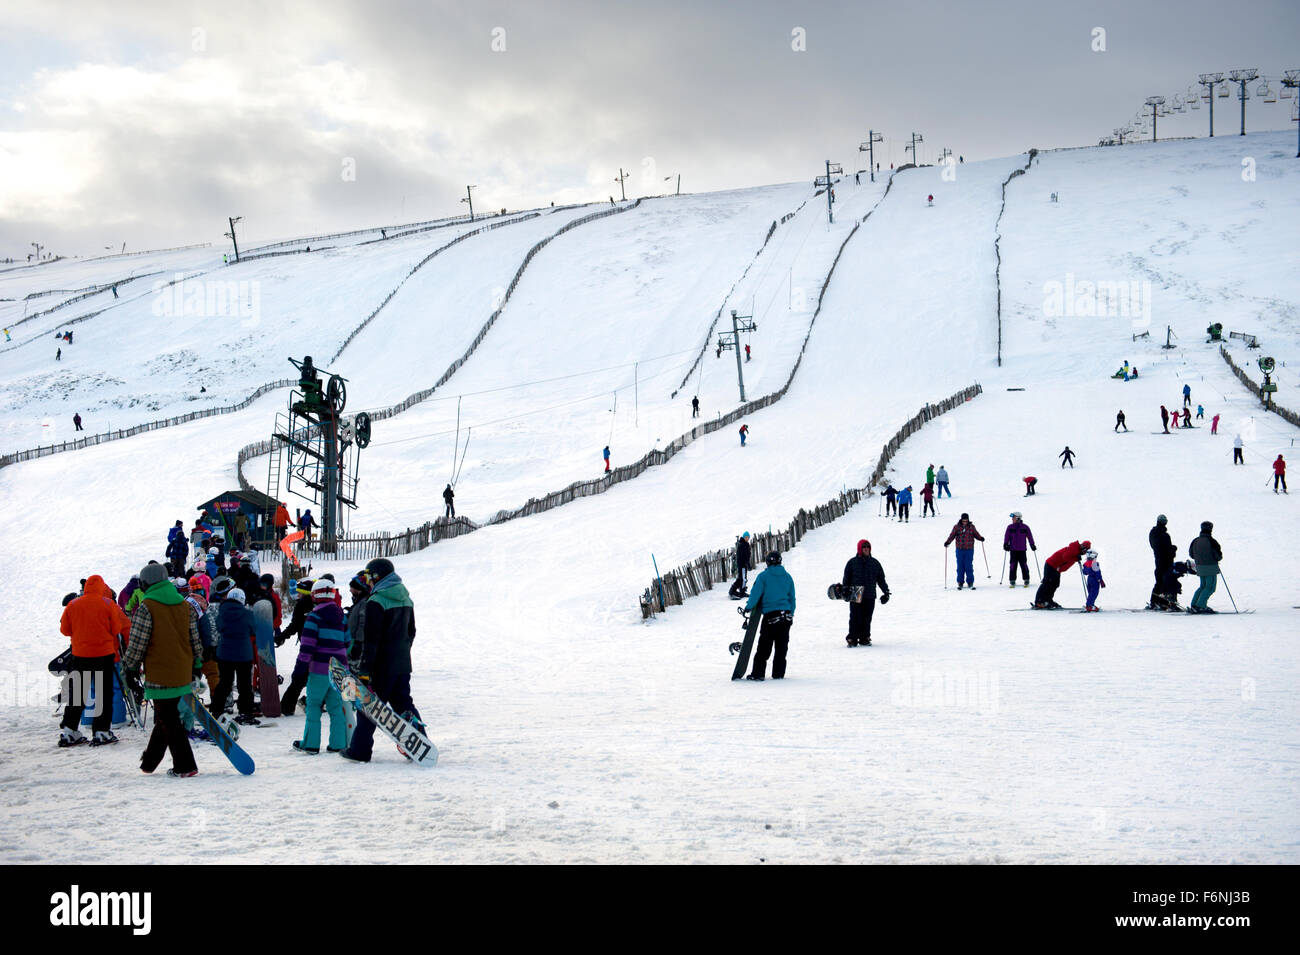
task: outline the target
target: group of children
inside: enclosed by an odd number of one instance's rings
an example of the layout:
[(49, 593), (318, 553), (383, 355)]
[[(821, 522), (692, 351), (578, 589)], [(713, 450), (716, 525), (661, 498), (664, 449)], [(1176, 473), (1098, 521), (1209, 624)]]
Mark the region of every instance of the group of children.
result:
[[(936, 497), (941, 497), (946, 493), (948, 497), (952, 497), (949, 485), (949, 477), (945, 467), (941, 464), (937, 471), (932, 463), (927, 468), (925, 482), (920, 493), (923, 502), (922, 519), (926, 516), (937, 516), (934, 504)], [(894, 517), (900, 522), (910, 522), (910, 508), (913, 502), (913, 490), (910, 484), (898, 491), (890, 482), (883, 493), (885, 510), (884, 515)]]

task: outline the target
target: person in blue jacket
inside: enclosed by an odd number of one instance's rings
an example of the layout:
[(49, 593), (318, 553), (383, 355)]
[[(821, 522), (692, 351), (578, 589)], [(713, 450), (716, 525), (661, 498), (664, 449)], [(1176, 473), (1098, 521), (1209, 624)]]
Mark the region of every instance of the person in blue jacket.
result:
[(1185, 384), (1183, 389), (1184, 407), (1190, 407), (1190, 395), (1191, 393), (1190, 384)]
[(756, 577), (745, 609), (747, 614), (755, 612), (762, 614), (760, 636), (748, 680), (764, 681), (768, 658), (775, 652), (772, 664), (772, 679), (784, 679), (790, 629), (792, 625), (796, 598), (793, 580), (781, 564), (782, 559), (779, 552), (773, 551), (766, 556), (766, 569)]
[(212, 713), (220, 718), (233, 686), (238, 683), (238, 715), (235, 722), (256, 726), (259, 722), (253, 712), (252, 668), (255, 627), (254, 615), (246, 605), (244, 591), (234, 587), (224, 596), (218, 609), (216, 622), (218, 638), (216, 654), (219, 676), (218, 684), (212, 695)]
[(902, 522), (910, 522), (910, 507), (913, 498), (912, 491), (912, 487), (909, 485), (898, 493), (897, 500), (898, 521)]

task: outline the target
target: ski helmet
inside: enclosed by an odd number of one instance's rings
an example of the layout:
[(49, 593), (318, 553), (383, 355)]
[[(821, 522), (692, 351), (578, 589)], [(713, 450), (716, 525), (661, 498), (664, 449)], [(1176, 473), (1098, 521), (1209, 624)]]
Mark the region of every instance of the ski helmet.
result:
[(229, 600), (237, 601), (240, 603), (246, 603), (246, 596), (243, 590), (236, 587), (226, 593), (224, 599)]
[(782, 561), (781, 553), (773, 551), (766, 554), (765, 563), (769, 566), (781, 565)]
[(370, 584), (366, 578), (364, 570), (351, 578), (349, 586), (355, 588), (364, 595), (368, 595), (371, 589)]
[(372, 582), (377, 582), (396, 572), (395, 567), (389, 559), (380, 557), (370, 560), (365, 567), (365, 571)]
[(1014, 511), (1010, 513), (1010, 517), (1014, 519), (1021, 519), (1023, 515), (1018, 511)]
[(1092, 560), (1096, 559), (1098, 555), (1096, 550), (1092, 549), (1086, 550), (1085, 556), (1088, 560)]
[(314, 601), (318, 602), (327, 601), (332, 601), (336, 595), (336, 588), (334, 582), (323, 577), (314, 583), (311, 589), (311, 595)]

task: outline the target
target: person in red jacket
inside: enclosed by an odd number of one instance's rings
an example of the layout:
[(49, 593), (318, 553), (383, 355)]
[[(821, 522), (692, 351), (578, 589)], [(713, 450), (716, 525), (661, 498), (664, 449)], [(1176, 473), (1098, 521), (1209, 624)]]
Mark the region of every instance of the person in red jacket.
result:
[(89, 743), (96, 746), (118, 741), (111, 730), (114, 671), (119, 652), (118, 635), (129, 634), (130, 622), (100, 575), (91, 575), (86, 579), (82, 595), (73, 600), (64, 608), (60, 623), (60, 631), (71, 639), (72, 654), (68, 696), (61, 726), (59, 747), (70, 747), (89, 741), (79, 730), (82, 715), (87, 703), (87, 692), (93, 684), (96, 711), (92, 723), (94, 737)]
[(927, 510), (931, 516), (936, 516), (934, 505), (934, 492), (932, 484), (927, 483), (923, 487), (921, 494), (923, 501), (923, 506), (922, 517), (926, 516)]
[(1276, 495), (1278, 490), (1279, 482), (1283, 493), (1287, 493), (1286, 481), (1285, 480), (1286, 462), (1280, 453), (1273, 463), (1274, 479), (1274, 491)]
[(290, 516), (285, 503), (280, 502), (276, 510), (273, 519), (273, 524), (276, 530), (277, 538), (283, 540), (288, 526), (296, 526)]
[(1060, 605), (1054, 601), (1053, 597), (1060, 584), (1060, 576), (1062, 572), (1081, 562), (1085, 553), (1091, 548), (1091, 541), (1086, 540), (1073, 542), (1049, 556), (1044, 565), (1043, 578), (1037, 591), (1033, 605), (1035, 609), (1059, 609)]

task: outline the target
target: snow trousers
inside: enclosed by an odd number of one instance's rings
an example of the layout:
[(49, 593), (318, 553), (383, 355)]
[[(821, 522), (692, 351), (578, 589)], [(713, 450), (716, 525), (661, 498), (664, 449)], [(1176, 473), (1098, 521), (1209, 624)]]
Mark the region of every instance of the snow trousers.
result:
[[(413, 702), (410, 692), (410, 672), (397, 674), (376, 674), (371, 677), (370, 689), (391, 706), (394, 711), (400, 715), (408, 714), (423, 722)], [(368, 718), (359, 718), (348, 747), (348, 751), (363, 761), (368, 761), (372, 753), (375, 724)]]
[(973, 548), (955, 548), (957, 571), (957, 581), (958, 585), (965, 583), (973, 586), (974, 579), (973, 566)]
[(1027, 564), (1027, 552), (1023, 550), (1013, 550), (1009, 552), (1010, 556), (1010, 582), (1013, 586), (1016, 581), (1017, 566), (1020, 568), (1024, 582), (1028, 584), (1030, 577)]
[(888, 516), (892, 515), (897, 516), (897, 504), (896, 500), (888, 499), (887, 497), (885, 505), (885, 515)]
[(1048, 563), (1043, 569), (1043, 577), (1035, 596), (1035, 603), (1051, 603), (1060, 584), (1060, 573)]
[(1100, 586), (1100, 582), (1090, 582), (1086, 585), (1086, 602), (1085, 606), (1089, 608), (1095, 606), (1095, 602), (1099, 592)]
[(903, 503), (898, 505), (897, 509), (900, 522), (901, 521), (905, 521), (910, 519), (910, 504)]
[(1285, 492), (1287, 489), (1285, 475), (1275, 473), (1274, 478), (1274, 486), (1275, 494), (1278, 489), (1280, 481), (1281, 489)]
[(322, 703), (329, 716), (330, 724), (328, 748), (341, 751), (347, 744), (347, 716), (344, 702), (340, 694), (332, 685), (327, 674), (309, 674), (306, 683), (305, 722), (302, 746), (309, 749), (319, 749), (321, 737), (321, 715)]
[(930, 501), (923, 501), (923, 508), (922, 517), (926, 516), (927, 510), (931, 516), (936, 516), (934, 504), (932, 500)]
[(1196, 573), (1201, 581), (1191, 601), (1192, 606), (1203, 609), (1206, 607), (1209, 597), (1213, 595), (1217, 587), (1217, 581), (1218, 571), (1216, 566), (1213, 570), (1204, 571), (1199, 566)]
[(1165, 580), (1172, 568), (1172, 564), (1164, 565), (1158, 564), (1155, 568), (1154, 573), (1155, 583), (1151, 593), (1150, 604), (1154, 606), (1159, 606), (1162, 602), (1161, 597), (1165, 600), (1171, 599), (1166, 595), (1165, 586)]
[(755, 652), (751, 674), (759, 679), (765, 677), (768, 658), (772, 656), (772, 678), (777, 679), (783, 678), (786, 671), (786, 660), (790, 630), (792, 625), (793, 615), (791, 611), (773, 611), (763, 615), (757, 648)]
[[(60, 727), (75, 730), (80, 726), (83, 713), (87, 706), (92, 706), (92, 732), (110, 731), (112, 724), (114, 689), (114, 655), (90, 658), (73, 656), (70, 660), (68, 677), (63, 684), (66, 696), (64, 714)], [(88, 703), (88, 696), (93, 692), (94, 704)]]
[(937, 496), (942, 497), (946, 492), (949, 499), (952, 496), (949, 487), (949, 483), (946, 481), (939, 481), (937, 484)]
[(1234, 457), (1233, 461), (1234, 465), (1239, 464), (1244, 464), (1243, 449), (1234, 447)]
[(181, 722), (179, 711), (180, 698), (169, 698), (153, 700), (155, 717), (154, 726), (148, 743), (141, 757), (140, 767), (144, 772), (151, 773), (160, 765), (164, 752), (170, 752), (172, 757), (172, 769), (179, 774), (195, 771), (197, 766), (187, 734)]
[(252, 661), (237, 662), (218, 659), (219, 683), (212, 693), (212, 714), (220, 718), (232, 689), (238, 686), (237, 707), (240, 715), (251, 716), (253, 703), (252, 676)]
[(876, 599), (865, 597), (860, 603), (849, 603), (850, 612), (848, 640), (862, 642), (870, 641), (871, 625)]

